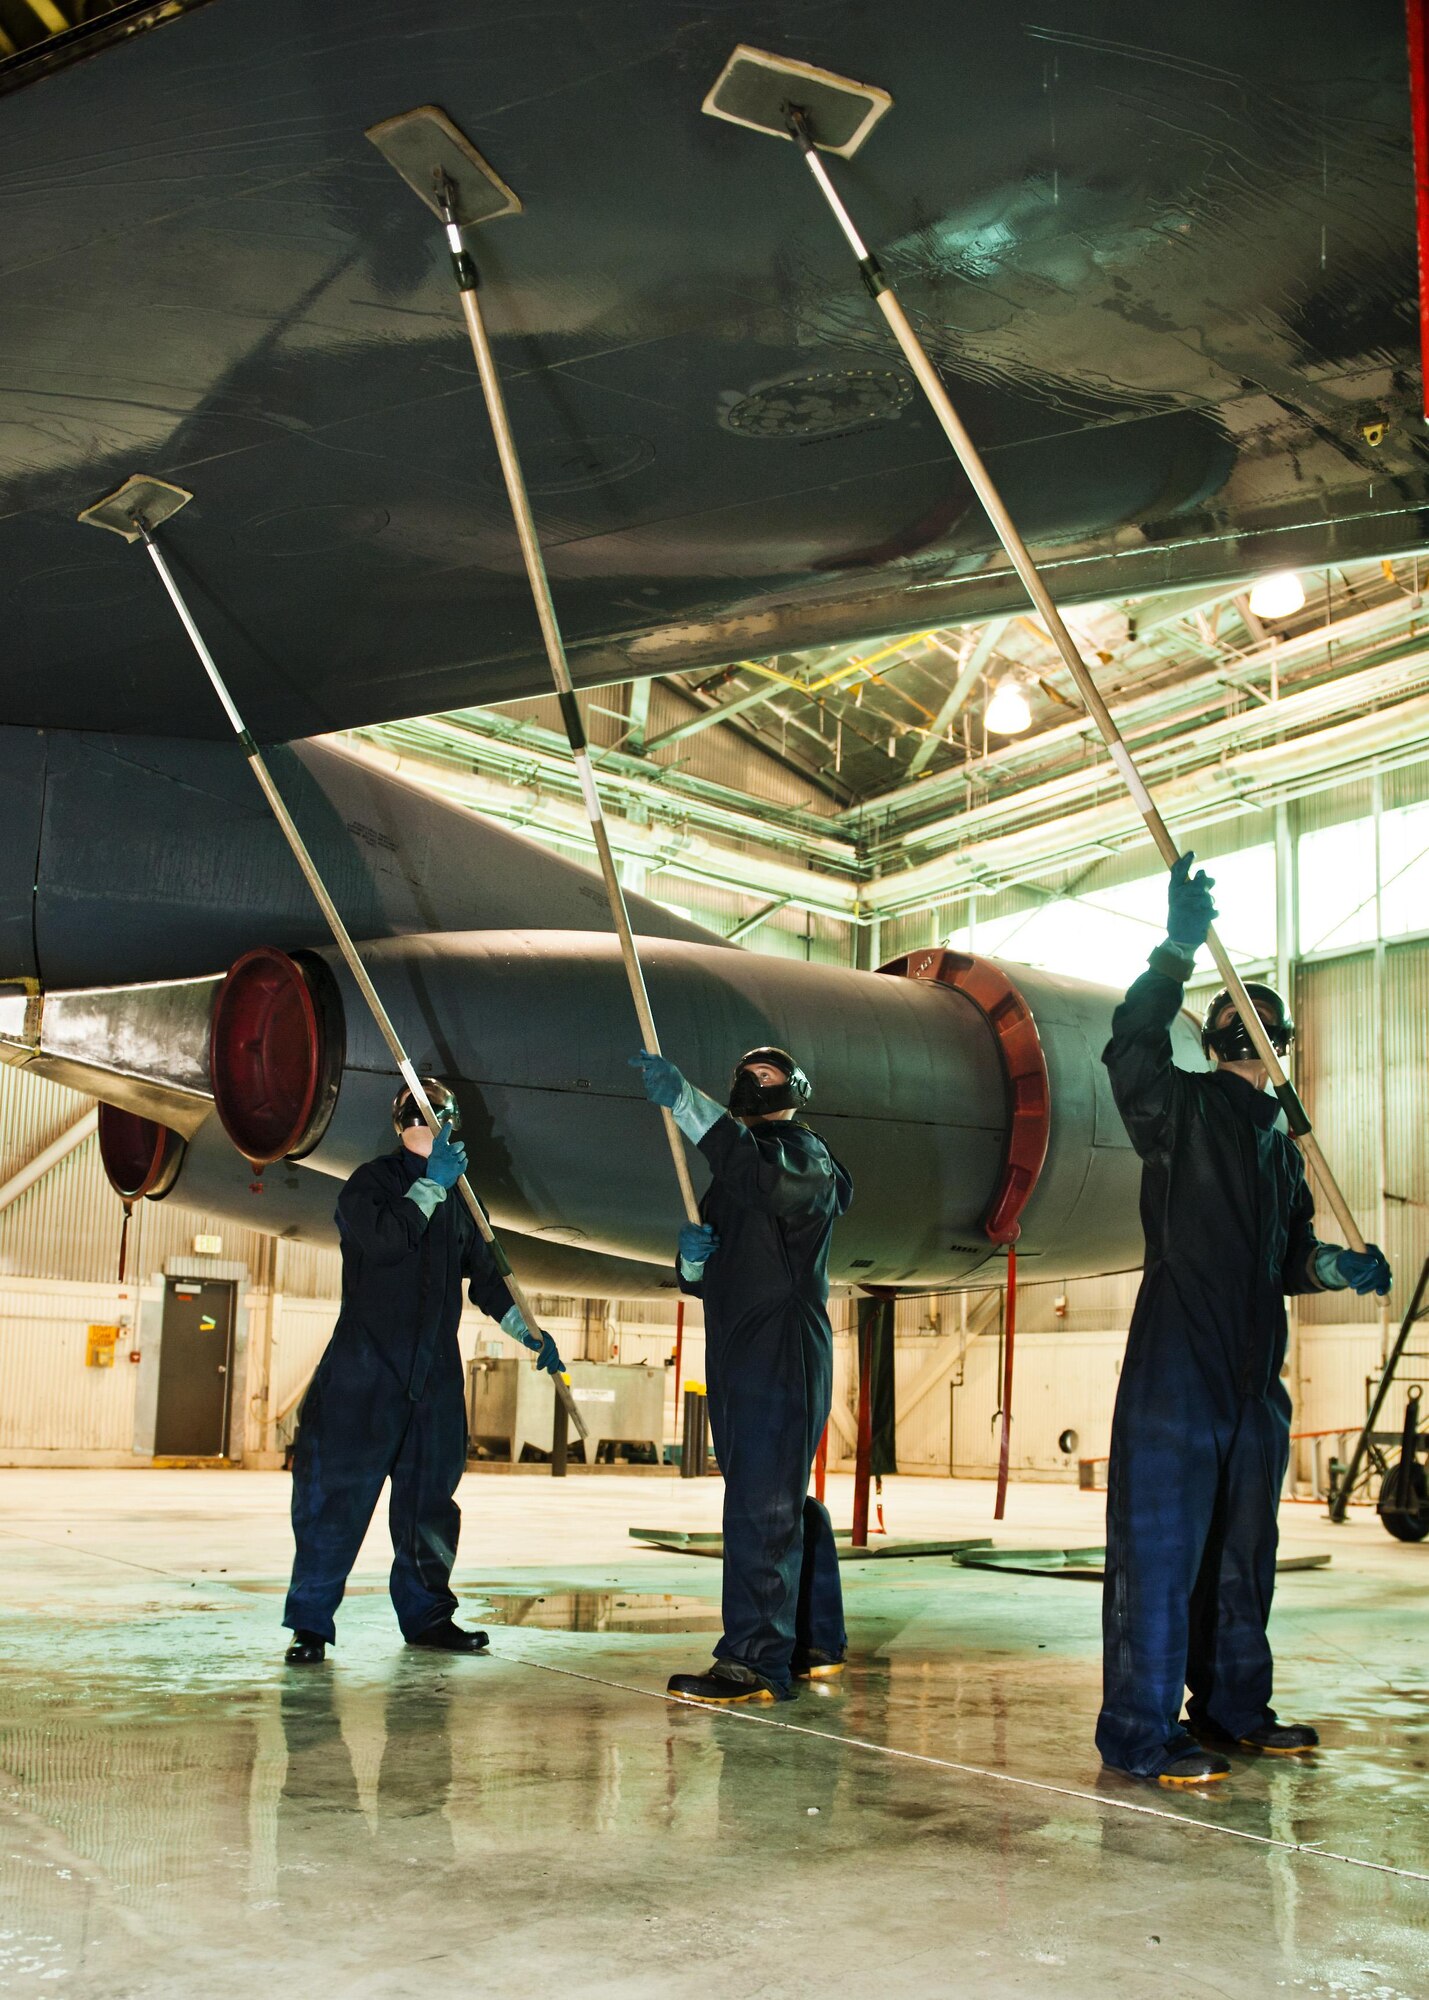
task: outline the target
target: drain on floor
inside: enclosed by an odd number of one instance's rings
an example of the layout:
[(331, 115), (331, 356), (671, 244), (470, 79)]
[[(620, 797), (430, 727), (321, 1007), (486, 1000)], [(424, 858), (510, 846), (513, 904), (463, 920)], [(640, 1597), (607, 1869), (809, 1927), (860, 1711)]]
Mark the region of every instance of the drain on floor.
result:
[(536, 1595), (494, 1592), (481, 1596), (480, 1615), (487, 1623), (565, 1631), (600, 1633), (671, 1633), (720, 1631), (722, 1623), (719, 1606), (707, 1599), (669, 1594), (604, 1591), (569, 1591)]

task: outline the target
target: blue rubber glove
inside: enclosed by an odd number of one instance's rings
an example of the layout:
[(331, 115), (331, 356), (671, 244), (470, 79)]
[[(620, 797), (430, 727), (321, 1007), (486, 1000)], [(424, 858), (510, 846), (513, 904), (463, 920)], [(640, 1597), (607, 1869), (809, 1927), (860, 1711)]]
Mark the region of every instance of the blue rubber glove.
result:
[(1383, 1296), (1389, 1292), (1392, 1282), (1391, 1268), (1379, 1247), (1370, 1242), (1363, 1253), (1348, 1249), (1339, 1250), (1332, 1261), (1342, 1287), (1352, 1289), (1357, 1295), (1364, 1296), (1373, 1293)]
[(1169, 942), (1192, 955), (1204, 944), (1217, 912), (1211, 893), (1215, 881), (1202, 870), (1192, 877), (1190, 872), (1195, 856), (1189, 851), (1179, 857), (1170, 872), (1167, 930)]
[(426, 1178), (449, 1190), (461, 1179), (467, 1168), (467, 1157), (464, 1145), (460, 1140), (452, 1138), (450, 1122), (446, 1121), (442, 1126), (434, 1141), (426, 1167)]
[(685, 1088), (685, 1080), (679, 1069), (665, 1058), (642, 1050), (639, 1054), (629, 1059), (630, 1066), (640, 1068), (648, 1100), (657, 1105), (672, 1110), (676, 1107)]
[(531, 1332), (520, 1309), (514, 1302), (500, 1321), (501, 1329), (537, 1356), (537, 1367), (555, 1376), (564, 1374), (566, 1370), (552, 1336), (543, 1331)]
[(553, 1378), (566, 1374), (565, 1365), (559, 1353), (553, 1337), (547, 1331), (540, 1331), (538, 1336), (523, 1335), (523, 1343), (537, 1355), (536, 1365), (539, 1371), (548, 1372)]
[(719, 1247), (719, 1238), (710, 1225), (686, 1222), (680, 1229), (678, 1241), (678, 1256), (682, 1265), (692, 1268), (702, 1267)]

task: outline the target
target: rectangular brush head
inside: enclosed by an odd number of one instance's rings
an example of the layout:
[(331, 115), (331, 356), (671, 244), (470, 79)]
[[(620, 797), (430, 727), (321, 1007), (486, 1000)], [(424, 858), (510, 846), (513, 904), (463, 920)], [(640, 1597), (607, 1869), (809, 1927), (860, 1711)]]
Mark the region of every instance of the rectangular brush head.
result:
[(141, 539), (134, 517), (138, 516), (151, 531), (175, 514), (193, 498), (192, 492), (151, 476), (133, 474), (120, 488), (80, 513), (77, 518), (80, 523), (115, 532), (131, 543)]
[(859, 149), (876, 123), (892, 105), (892, 97), (882, 89), (745, 45), (738, 45), (701, 106), (706, 114), (779, 138), (790, 139), (786, 108), (796, 105), (804, 114), (817, 149), (849, 158)]
[(521, 211), (521, 201), (438, 106), (426, 104), (373, 125), (365, 135), (438, 218), (445, 220), (438, 193), (438, 177), (444, 175), (451, 189), (455, 220), (459, 227), (472, 226)]

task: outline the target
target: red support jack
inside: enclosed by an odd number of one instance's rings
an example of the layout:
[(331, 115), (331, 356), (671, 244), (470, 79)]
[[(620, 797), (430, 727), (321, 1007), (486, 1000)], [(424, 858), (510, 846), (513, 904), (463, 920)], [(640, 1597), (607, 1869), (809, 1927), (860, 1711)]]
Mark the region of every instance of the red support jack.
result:
[(816, 1500), (822, 1505), (825, 1499), (828, 1440), (828, 1424), (827, 1421), (821, 1435), (814, 1462), (814, 1490)]

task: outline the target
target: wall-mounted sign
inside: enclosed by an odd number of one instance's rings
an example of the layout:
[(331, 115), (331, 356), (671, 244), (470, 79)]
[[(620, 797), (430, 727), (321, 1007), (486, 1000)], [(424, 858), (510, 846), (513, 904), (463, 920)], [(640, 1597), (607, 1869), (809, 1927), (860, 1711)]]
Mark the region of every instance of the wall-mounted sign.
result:
[(222, 1255), (222, 1237), (210, 1235), (198, 1235), (193, 1240), (193, 1250), (195, 1255), (216, 1256)]
[(115, 1360), (115, 1351), (121, 1328), (117, 1325), (90, 1325), (87, 1330), (85, 1365), (89, 1367), (113, 1367)]

